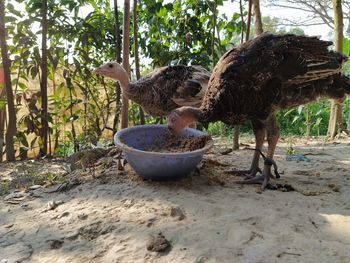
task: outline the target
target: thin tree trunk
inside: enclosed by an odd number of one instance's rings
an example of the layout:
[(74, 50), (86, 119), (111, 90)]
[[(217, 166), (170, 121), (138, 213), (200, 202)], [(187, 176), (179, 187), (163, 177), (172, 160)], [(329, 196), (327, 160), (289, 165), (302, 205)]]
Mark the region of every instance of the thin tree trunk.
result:
[[(342, 53), (343, 49), (343, 15), (341, 3), (341, 0), (332, 0), (333, 5), (334, 17), (334, 38), (335, 50)], [(331, 109), (329, 122), (327, 135), (333, 139), (341, 130), (342, 110), (342, 100), (331, 100)]]
[[(74, 148), (74, 152), (78, 152), (80, 149), (79, 144), (77, 140), (76, 132), (74, 123), (73, 112), (73, 107), (70, 107), (70, 118), (73, 120), (69, 123), (71, 123), (71, 131), (73, 139)], [(73, 103), (73, 98), (72, 89), (74, 88), (71, 82), (71, 81), (70, 77), (66, 79), (67, 86), (69, 90), (70, 105), (71, 104)], [(86, 117), (87, 115), (87, 111), (86, 104), (88, 103), (84, 103), (85, 107), (84, 106)], [(85, 97), (85, 101), (87, 101), (86, 95)], [(86, 124), (85, 125), (85, 129), (87, 129)], [(86, 121), (86, 118), (85, 119)]]
[[(240, 16), (242, 25), (245, 23), (244, 22), (244, 18), (243, 9), (243, 5), (242, 0), (240, 0), (239, 5), (240, 3)], [(242, 26), (241, 29), (241, 39), (240, 43), (242, 44), (244, 41), (244, 27)]]
[(260, 0), (252, 0), (253, 10), (254, 22), (254, 26), (256, 35), (259, 35), (263, 33), (263, 28), (261, 15), (260, 8)]
[[(0, 108), (0, 162), (3, 162), (3, 152), (4, 140), (4, 136), (6, 116), (6, 103), (1, 110)], [(5, 101), (6, 97), (6, 90), (4, 86), (5, 82), (4, 84), (3, 68), (1, 66), (0, 71), (0, 85), (1, 89), (0, 94), (0, 101)]]
[[(128, 0), (124, 0), (124, 8), (123, 29), (123, 66), (127, 73), (130, 74), (129, 61), (129, 44), (130, 22), (130, 1)], [(126, 96), (123, 93), (122, 98), (122, 120), (121, 127), (122, 129), (128, 127), (128, 108), (129, 102)]]
[(240, 125), (234, 125), (233, 143), (233, 148), (231, 149), (236, 150), (240, 149), (239, 148), (239, 141), (240, 129)]
[(5, 19), (4, 21), (5, 13), (5, 5), (4, 0), (0, 0), (0, 43), (4, 72), (4, 78), (6, 91), (8, 111), (9, 117), (8, 128), (6, 134), (6, 157), (7, 161), (15, 161), (14, 137), (16, 133), (16, 116), (14, 104), (14, 99), (11, 82), (10, 61), (8, 57), (6, 39)]
[[(140, 73), (139, 54), (138, 35), (137, 15), (137, 1), (139, 0), (134, 0), (133, 5), (133, 26), (134, 46), (134, 50), (135, 62), (136, 76), (137, 80), (141, 78)], [(144, 112), (141, 106), (139, 106), (140, 123), (141, 125), (145, 124), (145, 117)]]
[[(120, 28), (119, 20), (118, 5), (117, 0), (114, 0), (114, 10), (115, 16), (114, 14), (115, 22), (115, 32), (116, 52), (116, 60), (119, 64), (120, 63), (122, 62), (121, 53), (121, 48), (122, 44)], [(120, 106), (121, 90), (119, 84), (119, 82), (115, 82), (116, 103), (116, 109), (113, 122), (113, 135), (116, 131), (117, 133), (118, 128), (120, 113)]]
[[(58, 143), (59, 135), (59, 131), (58, 127), (59, 127), (58, 123), (59, 119), (59, 117), (56, 113), (54, 120), (55, 131), (53, 135), (54, 141), (53, 153), (57, 149), (59, 142)], [(56, 86), (55, 75), (56, 69), (53, 67), (51, 72), (52, 76), (53, 94), (57, 93), (56, 92)], [(50, 154), (51, 156), (51, 139), (49, 139), (49, 144), (50, 144), (49, 148)], [(50, 138), (50, 135), (49, 136)]]
[[(212, 54), (213, 64), (213, 68), (214, 68), (217, 62), (216, 63), (215, 56), (215, 32), (216, 26), (215, 28), (216, 22), (216, 0), (214, 2), (214, 7), (212, 13), (213, 11), (213, 23), (212, 28), (213, 26), (212, 41)], [(209, 6), (210, 8), (210, 5)]]
[(250, 34), (251, 20), (252, 4), (252, 0), (249, 0), (248, 5), (248, 13), (247, 24), (246, 39), (244, 40), (248, 41), (249, 39)]
[(42, 15), (42, 56), (41, 67), (42, 75), (40, 88), (41, 90), (41, 126), (42, 124), (41, 133), (42, 144), (39, 152), (39, 157), (47, 156), (47, 144), (48, 122), (48, 109), (47, 86), (47, 77), (48, 73), (47, 60), (47, 38), (48, 28), (47, 13), (48, 11), (47, 0), (42, 0), (42, 10), (41, 8)]
[[(239, 148), (239, 141), (240, 129), (240, 125), (234, 125), (233, 144), (233, 150), (238, 150)], [(251, 18), (252, 4), (252, 0), (249, 0), (248, 7), (248, 12), (247, 27), (246, 36), (245, 40), (247, 41), (249, 40), (250, 30)], [(240, 0), (240, 8), (241, 18), (243, 21), (243, 10), (242, 1)], [(243, 43), (243, 32), (242, 30), (241, 39), (241, 43)], [(261, 15), (260, 13), (260, 17), (261, 19)], [(260, 11), (260, 8), (259, 9)]]
[(347, 129), (349, 135), (350, 133), (350, 103), (349, 106), (348, 118), (347, 123)]
[[(3, 155), (4, 137), (5, 126), (6, 116), (6, 104), (4, 104), (3, 108), (0, 109), (0, 162), (3, 162)], [(0, 90), (1, 88), (0, 95), (0, 101), (5, 101), (6, 99), (6, 93), (4, 75), (4, 71), (2, 66), (0, 66)]]

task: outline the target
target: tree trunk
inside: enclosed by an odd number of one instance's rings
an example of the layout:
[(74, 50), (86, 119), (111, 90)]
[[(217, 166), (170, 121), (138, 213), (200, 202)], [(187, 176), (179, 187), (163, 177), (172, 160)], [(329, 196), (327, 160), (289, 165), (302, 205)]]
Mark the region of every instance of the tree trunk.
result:
[(213, 7), (212, 14), (213, 12), (213, 22), (212, 26), (213, 30), (212, 35), (212, 52), (213, 68), (214, 68), (217, 62), (215, 58), (215, 32), (216, 26), (215, 28), (216, 22), (216, 0), (215, 0), (213, 4), (214, 4)]
[[(3, 155), (4, 137), (5, 126), (6, 116), (6, 104), (4, 104), (4, 105), (0, 110), (0, 162), (3, 162)], [(6, 90), (4, 84), (5, 84), (3, 67), (0, 66), (0, 90), (1, 88), (0, 95), (0, 101), (5, 101), (6, 99)]]
[[(3, 162), (4, 158), (3, 153), (3, 147), (5, 144), (4, 136), (5, 134), (5, 128), (6, 114), (6, 110), (5, 108), (1, 110), (0, 111), (0, 162)], [(6, 94), (6, 90), (4, 93)]]
[[(129, 76), (130, 74), (129, 59), (129, 44), (130, 22), (130, 1), (128, 0), (124, 0), (124, 8), (123, 29), (123, 66)], [(128, 127), (128, 108), (129, 102), (123, 93), (122, 98), (122, 120), (121, 127), (122, 129)]]
[(248, 5), (248, 13), (247, 24), (246, 39), (244, 40), (248, 41), (249, 39), (250, 34), (251, 18), (252, 4), (252, 0), (249, 0)]
[[(254, 8), (256, 8), (256, 2), (258, 5), (257, 10), (258, 8), (259, 12), (260, 13), (256, 13), (254, 10), (254, 18), (256, 14), (260, 14), (259, 15), (260, 19), (261, 22), (261, 16), (259, 2), (259, 0), (253, 0), (249, 0), (248, 5), (248, 14), (247, 25), (246, 36), (245, 40), (248, 41), (249, 39), (250, 32), (251, 16), (252, 6), (253, 2), (251, 1), (254, 1), (255, 5)], [(240, 125), (236, 125), (234, 126), (233, 141), (233, 150), (238, 150), (239, 148), (239, 141), (240, 129)], [(243, 10), (242, 1), (240, 1), (240, 10), (242, 21), (243, 19)], [(244, 40), (243, 37), (243, 33), (242, 31), (241, 40), (241, 44), (242, 44)], [(262, 26), (261, 29), (262, 31)]]
[(233, 150), (238, 150), (239, 148), (239, 139), (240, 129), (240, 125), (235, 125), (234, 127), (233, 142)]
[[(121, 49), (122, 43), (121, 36), (119, 19), (118, 6), (117, 0), (114, 0), (114, 10), (115, 16), (114, 14), (115, 22), (115, 32), (116, 52), (116, 60), (119, 64), (120, 63), (122, 62), (121, 55)], [(120, 106), (121, 90), (119, 84), (119, 82), (115, 82), (116, 103), (116, 109), (113, 122), (113, 135), (116, 131), (117, 133), (118, 128), (120, 113)]]
[[(342, 53), (343, 49), (343, 15), (341, 3), (341, 0), (332, 0), (334, 13), (334, 38), (335, 50)], [(342, 100), (331, 100), (331, 110), (329, 122), (327, 135), (333, 139), (341, 130), (342, 110)]]
[(41, 8), (42, 16), (42, 55), (41, 68), (42, 74), (40, 86), (41, 94), (41, 124), (42, 126), (41, 131), (41, 135), (42, 145), (40, 146), (39, 157), (47, 156), (47, 144), (48, 122), (48, 109), (47, 86), (47, 77), (48, 73), (47, 58), (47, 40), (48, 28), (47, 13), (48, 11), (47, 0), (43, 0), (42, 3), (42, 10)]
[[(139, 0), (134, 0), (133, 5), (133, 28), (134, 44), (134, 48), (135, 64), (136, 76), (137, 80), (141, 78), (140, 73), (139, 55), (138, 36), (137, 14), (137, 1)], [(145, 124), (145, 117), (144, 112), (141, 106), (139, 106), (140, 123), (141, 125)]]
[(350, 102), (349, 104), (348, 108), (349, 106), (348, 116), (348, 120), (346, 126), (346, 128), (348, 132), (349, 135), (350, 133)]
[(253, 10), (254, 22), (254, 26), (256, 35), (259, 35), (263, 33), (263, 28), (261, 15), (260, 8), (260, 0), (252, 0)]
[(5, 14), (5, 5), (4, 0), (0, 0), (0, 43), (4, 72), (4, 79), (6, 91), (8, 111), (9, 118), (8, 127), (6, 134), (6, 157), (7, 161), (15, 161), (14, 137), (16, 133), (16, 114), (14, 104), (14, 99), (11, 82), (10, 61), (8, 57), (7, 50), (6, 38), (5, 19), (4, 20)]

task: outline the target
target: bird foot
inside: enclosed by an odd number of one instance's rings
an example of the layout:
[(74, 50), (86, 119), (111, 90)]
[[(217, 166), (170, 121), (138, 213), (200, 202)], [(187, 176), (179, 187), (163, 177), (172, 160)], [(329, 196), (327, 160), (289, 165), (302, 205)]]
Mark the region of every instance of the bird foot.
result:
[(270, 178), (272, 175), (271, 173), (267, 174), (265, 173), (260, 176), (256, 177), (257, 176), (251, 177), (247, 176), (244, 180), (236, 182), (238, 184), (261, 184), (261, 189), (264, 190), (267, 188), (268, 189), (273, 189), (275, 188), (273, 184), (270, 183)]
[(258, 172), (261, 173), (262, 173), (261, 169), (258, 167), (256, 168), (252, 168), (248, 170), (236, 170), (234, 169), (225, 171), (225, 173), (235, 175), (242, 175), (246, 176), (247, 179), (254, 178)]

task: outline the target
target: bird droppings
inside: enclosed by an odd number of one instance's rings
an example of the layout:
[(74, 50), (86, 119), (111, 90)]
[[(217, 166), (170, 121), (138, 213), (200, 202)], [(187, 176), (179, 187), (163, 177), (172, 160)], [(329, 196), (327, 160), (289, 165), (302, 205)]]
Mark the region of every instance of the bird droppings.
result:
[(328, 184), (328, 186), (331, 190), (335, 192), (339, 192), (340, 190), (340, 186), (339, 186), (335, 184), (331, 183), (332, 184)]
[(181, 208), (179, 207), (171, 207), (170, 214), (170, 216), (175, 218), (180, 221), (184, 219), (185, 217), (185, 216)]
[(158, 235), (156, 236), (150, 235), (146, 245), (147, 250), (155, 252), (164, 252), (170, 249), (170, 242), (166, 239), (162, 233), (158, 233)]
[(61, 248), (64, 242), (63, 240), (49, 240), (48, 243), (49, 241), (49, 245), (51, 249), (57, 249)]
[(270, 190), (276, 190), (284, 192), (287, 192), (296, 191), (296, 190), (292, 185), (288, 184), (281, 184), (277, 183), (276, 185), (270, 185), (266, 187)]
[(327, 194), (330, 192), (326, 191), (318, 191), (308, 190), (304, 190), (300, 192), (302, 195), (307, 196), (318, 196), (323, 194)]
[(155, 142), (154, 146), (148, 149), (145, 150), (147, 151), (160, 152), (185, 152), (194, 151), (202, 148), (206, 145), (207, 141), (211, 140), (211, 137), (208, 135), (204, 135), (196, 137), (192, 136), (184, 137), (176, 136), (175, 134), (169, 133), (165, 133), (161, 135), (164, 138), (158, 138), (158, 143)]
[(58, 200), (58, 201), (53, 200), (48, 202), (46, 207), (43, 211), (43, 212), (47, 212), (47, 211), (56, 209), (58, 206), (64, 203), (62, 200)]

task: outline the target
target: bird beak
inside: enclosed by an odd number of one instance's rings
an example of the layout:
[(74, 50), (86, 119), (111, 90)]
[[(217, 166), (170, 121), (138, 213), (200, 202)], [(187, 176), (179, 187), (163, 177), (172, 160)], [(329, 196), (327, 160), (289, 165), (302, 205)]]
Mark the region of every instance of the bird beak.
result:
[(97, 75), (101, 73), (101, 67), (98, 67), (94, 69), (92, 73), (96, 75)]
[(177, 128), (170, 125), (168, 125), (168, 130), (174, 135), (179, 135), (180, 134), (182, 129), (177, 129)]

